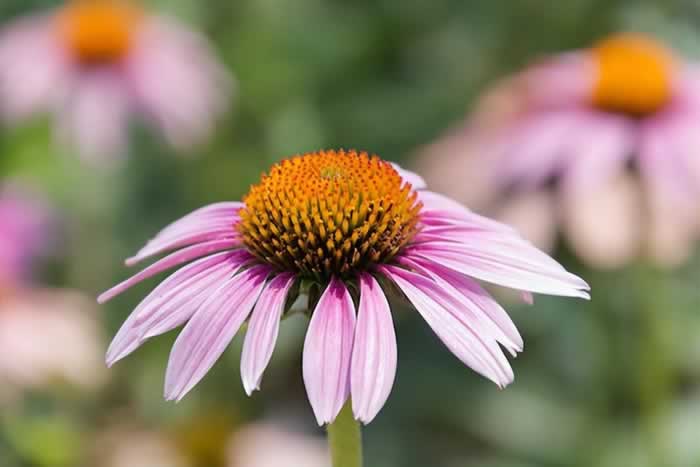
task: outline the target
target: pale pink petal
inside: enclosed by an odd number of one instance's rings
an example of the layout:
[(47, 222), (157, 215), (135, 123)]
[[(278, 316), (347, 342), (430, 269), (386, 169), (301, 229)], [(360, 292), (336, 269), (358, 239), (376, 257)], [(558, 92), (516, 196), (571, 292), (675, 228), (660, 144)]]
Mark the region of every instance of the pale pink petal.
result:
[[(128, 266), (134, 265), (148, 257), (159, 254), (165, 251), (200, 241), (208, 236), (217, 237), (221, 236), (236, 237), (236, 232), (233, 225), (239, 220), (238, 212), (242, 206), (242, 203), (227, 202), (212, 204), (199, 209), (177, 220), (163, 229), (132, 257), (125, 260)], [(229, 231), (228, 235), (223, 231), (228, 224)]]
[(588, 298), (588, 285), (580, 278), (566, 271), (561, 265), (526, 241), (516, 235), (502, 232), (474, 232), (468, 235), (460, 242), (450, 241), (449, 237), (442, 241), (432, 241), (416, 244), (407, 249), (406, 256), (410, 257), (415, 255), (475, 278), (496, 284), (520, 290), (547, 294)]
[(552, 251), (556, 243), (557, 238), (558, 222), (557, 202), (556, 195), (549, 189), (544, 187), (538, 190), (523, 192), (504, 201), (495, 215), (499, 221), (515, 228), (520, 235), (544, 251)]
[(697, 188), (693, 182), (693, 175), (689, 166), (683, 167), (682, 160), (675, 151), (673, 141), (663, 126), (654, 124), (646, 127), (642, 134), (642, 143), (639, 156), (640, 170), (648, 196), (649, 215), (648, 234), (649, 252), (657, 264), (666, 267), (676, 267), (686, 261), (691, 254), (698, 222), (697, 199)]
[(127, 136), (127, 119), (130, 103), (128, 94), (119, 72), (115, 69), (80, 73), (65, 98), (58, 116), (59, 137), (67, 143), (76, 145), (80, 155), (89, 162), (108, 165), (113, 163), (116, 157), (123, 156), (126, 148)]
[(424, 179), (419, 175), (411, 171), (404, 169), (396, 163), (390, 163), (393, 167), (399, 174), (404, 181), (411, 184), (414, 190), (421, 190), (427, 188), (427, 185)]
[(249, 396), (254, 391), (259, 389), (262, 376), (272, 356), (279, 330), (280, 323), (289, 291), (295, 281), (295, 275), (291, 273), (284, 273), (277, 276), (270, 281), (261, 295), (252, 313), (242, 350), (241, 361), (241, 375), (245, 391)]
[(134, 330), (139, 334), (143, 340), (165, 333), (179, 326), (188, 320), (194, 313), (211, 295), (220, 285), (231, 277), (243, 267), (246, 263), (230, 261), (230, 260), (204, 271), (173, 288), (162, 295), (159, 299), (153, 300), (138, 313)]
[[(629, 262), (639, 254), (645, 237), (644, 198), (638, 178), (630, 174), (623, 173), (602, 182), (593, 190), (586, 189), (568, 190), (562, 198), (561, 214), (564, 231), (570, 244), (575, 252), (588, 263), (598, 268), (608, 269), (621, 267)], [(604, 218), (604, 227), (600, 222)]]
[(66, 56), (55, 39), (50, 16), (41, 14), (19, 19), (0, 30), (0, 103), (0, 111), (5, 118), (14, 123), (24, 119), (38, 111), (49, 111), (55, 106), (70, 76)]
[(635, 141), (638, 135), (634, 123), (627, 117), (612, 115), (608, 113), (592, 113), (587, 120), (583, 122), (578, 130), (572, 137), (572, 153), (562, 181), (564, 191), (578, 191), (582, 190), (591, 191), (601, 184), (614, 177), (622, 171), (635, 149)]
[(138, 325), (143, 321), (144, 316), (149, 317), (151, 312), (163, 298), (168, 296), (174, 290), (204, 273), (208, 272), (226, 263), (230, 263), (233, 268), (240, 266), (243, 262), (248, 260), (249, 256), (242, 255), (245, 252), (223, 252), (196, 261), (175, 272), (160, 284), (140, 303), (121, 327), (109, 347), (106, 356), (106, 361), (109, 366), (128, 355), (139, 347), (143, 340), (141, 334), (137, 329)]
[(504, 184), (515, 184), (519, 186), (530, 187), (537, 186), (556, 174), (561, 170), (571, 151), (571, 137), (576, 131), (583, 117), (579, 110), (566, 110), (549, 111), (531, 115), (523, 120), (513, 134), (507, 136), (510, 141), (510, 145), (506, 151), (499, 167), (499, 176)]
[(104, 303), (119, 294), (133, 286), (161, 272), (200, 257), (223, 250), (230, 249), (238, 244), (236, 240), (224, 239), (201, 243), (178, 251), (160, 260), (102, 294), (98, 298), (98, 303)]
[(456, 297), (462, 305), (463, 310), (469, 315), (468, 319), (479, 324), (492, 338), (508, 349), (512, 356), (523, 350), (523, 340), (513, 322), (503, 308), (481, 287), (474, 281), (465, 276), (425, 260), (418, 262), (407, 260), (400, 260), (404, 264), (419, 271), (424, 275), (430, 277), (447, 292)]
[(448, 225), (459, 226), (473, 230), (483, 230), (507, 232), (514, 232), (513, 228), (509, 226), (482, 216), (471, 211), (456, 201), (452, 199), (434, 192), (424, 190), (418, 192), (418, 200), (423, 203), (423, 208), (421, 211), (421, 223), (433, 226), (443, 226)]
[(596, 63), (588, 53), (583, 51), (577, 51), (555, 55), (536, 64), (524, 72), (523, 77), (526, 81), (527, 91), (527, 99), (531, 105), (545, 108), (584, 105), (590, 100), (597, 77), (597, 70)]
[(264, 287), (266, 278), (270, 272), (270, 268), (266, 266), (255, 266), (235, 276), (220, 286), (195, 313), (178, 337), (171, 351), (166, 376), (164, 393), (166, 399), (179, 401), (200, 381), (219, 358), (251, 311)]
[(350, 371), (355, 322), (355, 310), (350, 294), (340, 279), (332, 278), (314, 310), (305, 339), (303, 353), (303, 377), (309, 400), (319, 425), (331, 423), (344, 405), (350, 393)]
[(126, 66), (126, 71), (138, 103), (155, 121), (170, 142), (177, 146), (188, 146), (200, 142), (211, 131), (215, 119), (226, 109), (233, 85), (232, 79), (221, 65), (216, 62), (204, 38), (181, 26), (174, 20), (162, 18), (152, 18), (141, 29), (137, 47), (130, 56)]
[(360, 298), (352, 357), (351, 370), (351, 388), (353, 412), (356, 419), (366, 424), (372, 421), (386, 402), (393, 386), (397, 363), (397, 343), (390, 308), (385, 295), (379, 284), (371, 275), (364, 273), (359, 276), (360, 290)]
[(508, 385), (513, 379), (513, 372), (507, 360), (498, 346), (492, 339), (485, 338), (479, 333), (480, 329), (459, 316), (444, 306), (459, 304), (458, 300), (449, 298), (449, 293), (445, 291), (436, 283), (430, 279), (418, 274), (392, 266), (383, 266), (378, 269), (398, 286), (433, 330), (453, 354), (475, 371), (489, 379), (501, 387)]

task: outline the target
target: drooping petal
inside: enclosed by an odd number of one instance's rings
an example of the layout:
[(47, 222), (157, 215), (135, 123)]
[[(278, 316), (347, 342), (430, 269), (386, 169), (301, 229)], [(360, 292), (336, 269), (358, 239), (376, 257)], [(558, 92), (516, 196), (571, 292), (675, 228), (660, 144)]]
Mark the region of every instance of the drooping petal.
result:
[(238, 244), (236, 240), (227, 239), (206, 242), (183, 249), (172, 254), (160, 260), (102, 294), (98, 298), (98, 303), (104, 303), (119, 294), (136, 284), (168, 269), (200, 257), (223, 250), (232, 248)]
[[(608, 269), (619, 267), (627, 263), (640, 253), (646, 232), (646, 223), (644, 217), (644, 194), (636, 177), (631, 174), (621, 174), (599, 183), (594, 190), (570, 190), (562, 198), (562, 212), (563, 228), (569, 243), (577, 254), (595, 267)], [(604, 229), (600, 223), (600, 219), (605, 219)]]
[(523, 350), (523, 340), (513, 322), (503, 308), (481, 287), (474, 281), (465, 276), (428, 261), (417, 262), (405, 259), (400, 261), (415, 270), (420, 271), (423, 275), (431, 278), (447, 292), (456, 297), (463, 307), (464, 312), (468, 313), (468, 319), (476, 323), (495, 340), (508, 349), (513, 356)]
[(143, 321), (144, 316), (150, 316), (151, 310), (157, 309), (163, 298), (167, 297), (184, 284), (189, 284), (203, 274), (211, 273), (223, 265), (229, 267), (233, 271), (249, 258), (238, 252), (223, 252), (196, 261), (175, 272), (160, 284), (140, 303), (123, 324), (109, 346), (106, 356), (106, 362), (109, 367), (138, 348), (144, 340), (138, 327)]
[(253, 267), (235, 276), (223, 284), (198, 309), (178, 337), (172, 349), (168, 364), (164, 393), (166, 399), (179, 401), (199, 382), (219, 358), (251, 311), (265, 284), (265, 280), (270, 271), (269, 267), (260, 265)]
[[(198, 210), (180, 219), (162, 230), (132, 257), (126, 260), (126, 264), (130, 266), (135, 264), (148, 257), (181, 247), (208, 240), (228, 238), (238, 238), (233, 224), (238, 221), (238, 208), (216, 207), (212, 206), (210, 211)], [(223, 204), (234, 204), (232, 203), (219, 203)]]
[(243, 263), (226, 262), (208, 271), (203, 272), (174, 288), (157, 300), (155, 300), (138, 314), (134, 330), (141, 335), (141, 339), (144, 340), (164, 333), (179, 326), (187, 321), (196, 311), (218, 288), (224, 282), (234, 275), (242, 267)]
[(513, 136), (504, 158), (498, 169), (500, 177), (505, 185), (513, 183), (526, 187), (533, 187), (538, 185), (561, 169), (571, 149), (571, 136), (582, 120), (581, 112), (569, 110), (558, 110), (542, 112), (525, 119)]
[(17, 123), (36, 112), (49, 110), (56, 104), (71, 76), (66, 55), (61, 49), (54, 37), (50, 15), (38, 14), (19, 19), (0, 29), (0, 99), (2, 103), (0, 110), (2, 117), (13, 123)]
[(355, 322), (355, 310), (350, 294), (340, 279), (333, 278), (321, 297), (315, 309), (308, 328), (304, 344), (303, 357), (303, 376), (309, 400), (319, 425), (331, 423), (344, 405), (350, 393), (350, 371)]
[(572, 154), (563, 175), (562, 188), (563, 192), (578, 191), (589, 192), (606, 183), (624, 170), (625, 164), (634, 149), (636, 134), (634, 123), (625, 117), (611, 115), (607, 113), (591, 113), (588, 119), (582, 123), (581, 127), (572, 137)]
[(421, 212), (421, 223), (431, 226), (449, 226), (460, 227), (469, 230), (480, 230), (497, 231), (509, 233), (515, 232), (513, 228), (509, 226), (482, 216), (471, 211), (456, 201), (447, 197), (431, 191), (418, 191), (418, 199), (423, 203), (424, 207)]
[(90, 163), (109, 165), (124, 154), (127, 137), (127, 117), (130, 110), (130, 100), (117, 69), (82, 73), (65, 98), (59, 116), (58, 124), (59, 132), (58, 136), (69, 144), (75, 144), (81, 156)]
[(279, 330), (280, 322), (289, 290), (295, 281), (295, 275), (291, 273), (283, 273), (272, 279), (263, 291), (252, 313), (242, 350), (241, 361), (241, 375), (245, 391), (249, 396), (254, 391), (259, 389), (262, 376), (272, 356)]
[[(216, 119), (226, 108), (232, 94), (233, 80), (222, 66), (214, 60), (209, 47), (204, 38), (182, 27), (176, 21), (162, 17), (152, 17), (141, 29), (138, 43), (125, 63), (125, 71), (138, 103), (145, 113), (151, 116), (171, 144), (180, 147), (187, 147), (202, 141), (212, 128)], [(161, 76), (168, 76), (164, 81)]]
[(405, 253), (409, 256), (416, 255), (477, 279), (520, 290), (547, 294), (588, 298), (586, 291), (590, 288), (582, 279), (568, 272), (557, 262), (514, 233), (499, 231), (470, 232), (461, 239), (453, 238), (447, 235), (443, 241), (433, 238), (428, 241), (411, 246)]
[(451, 352), (467, 365), (478, 373), (494, 382), (501, 387), (508, 385), (513, 379), (513, 372), (507, 360), (495, 341), (479, 334), (480, 329), (448, 309), (460, 304), (436, 283), (430, 279), (416, 273), (392, 266), (381, 266), (380, 271), (396, 284)]
[(351, 390), (353, 411), (355, 418), (366, 424), (372, 421), (386, 402), (393, 386), (397, 363), (397, 343), (390, 308), (385, 295), (377, 281), (370, 275), (365, 273), (359, 276), (360, 288), (360, 297), (351, 366)]

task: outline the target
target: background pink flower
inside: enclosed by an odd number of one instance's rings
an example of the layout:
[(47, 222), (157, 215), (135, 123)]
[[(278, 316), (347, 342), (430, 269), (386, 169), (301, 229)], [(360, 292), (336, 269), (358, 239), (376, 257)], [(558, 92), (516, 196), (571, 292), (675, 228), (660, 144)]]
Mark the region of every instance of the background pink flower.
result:
[(499, 85), (485, 97), (476, 113), (467, 123), (424, 151), (422, 158), (428, 180), (458, 197), (507, 221), (518, 221), (524, 232), (540, 229), (529, 237), (546, 247), (553, 243), (554, 227), (559, 223), (575, 250), (585, 259), (598, 266), (617, 267), (645, 251), (663, 265), (677, 264), (687, 258), (700, 231), (700, 216), (695, 206), (700, 198), (700, 169), (695, 152), (700, 142), (696, 129), (700, 116), (700, 76), (696, 65), (680, 59), (653, 39), (635, 34), (621, 34), (605, 39), (589, 49), (565, 53), (545, 59)]
[(173, 19), (147, 13), (131, 2), (118, 0), (74, 0), (57, 9), (21, 18), (6, 26), (0, 34), (0, 108), (6, 119), (12, 122), (20, 121), (37, 112), (50, 112), (54, 117), (59, 137), (76, 145), (82, 155), (90, 160), (108, 161), (107, 157), (124, 152), (127, 139), (128, 117), (134, 115), (143, 118), (159, 129), (170, 143), (179, 147), (185, 147), (202, 140), (213, 127), (215, 118), (226, 109), (231, 87), (231, 79), (213, 56), (204, 38), (183, 26)]

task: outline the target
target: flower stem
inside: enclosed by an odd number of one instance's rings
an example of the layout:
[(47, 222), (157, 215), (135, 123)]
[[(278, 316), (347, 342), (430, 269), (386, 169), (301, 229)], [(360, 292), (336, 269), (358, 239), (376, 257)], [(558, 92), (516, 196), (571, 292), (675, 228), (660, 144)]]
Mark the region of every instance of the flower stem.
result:
[(327, 429), (333, 467), (362, 467), (362, 445), (361, 428), (360, 423), (354, 419), (350, 401), (348, 401), (339, 414), (334, 422), (328, 425)]
[(663, 429), (663, 415), (668, 409), (672, 397), (673, 375), (671, 358), (669, 354), (673, 344), (672, 338), (669, 334), (667, 309), (668, 305), (668, 278), (648, 266), (642, 272), (642, 279), (640, 283), (640, 291), (646, 291), (642, 295), (645, 301), (642, 305), (642, 320), (640, 351), (641, 360), (640, 367), (640, 398), (642, 413), (642, 428), (647, 438), (647, 446), (654, 461), (660, 465), (668, 458), (667, 434)]

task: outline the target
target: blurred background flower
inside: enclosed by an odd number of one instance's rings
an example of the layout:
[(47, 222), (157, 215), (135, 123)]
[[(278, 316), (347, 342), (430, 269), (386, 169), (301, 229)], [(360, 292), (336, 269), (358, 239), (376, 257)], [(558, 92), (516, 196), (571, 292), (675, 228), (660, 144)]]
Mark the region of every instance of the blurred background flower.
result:
[(52, 113), (59, 137), (73, 144), (82, 156), (93, 161), (110, 162), (105, 158), (122, 155), (127, 149), (128, 119), (133, 113), (157, 127), (174, 146), (189, 146), (200, 141), (211, 131), (215, 118), (227, 107), (231, 85), (229, 75), (211, 54), (205, 39), (171, 18), (151, 14), (130, 0), (72, 0), (56, 9), (33, 13), (9, 22), (0, 32), (0, 108), (8, 121), (16, 123), (39, 111)]
[[(55, 145), (53, 119), (31, 118), (16, 126), (0, 128), (0, 180), (22, 180), (41, 201), (60, 220), (58, 242), (50, 245), (29, 270), (30, 288), (78, 291), (92, 297), (130, 274), (120, 262), (165, 224), (201, 206), (223, 199), (240, 199), (278, 157), (327, 146), (365, 148), (420, 172), (432, 171), (430, 187), (460, 197), (486, 183), (489, 167), (473, 166), (458, 138), (428, 159), (412, 158), (418, 148), (439, 139), (447, 127), (486, 106), (494, 112), (485, 125), (512, 113), (519, 100), (508, 96), (513, 87), (506, 81), (493, 96), (499, 105), (479, 106), (480, 95), (540, 58), (587, 48), (616, 31), (640, 31), (666, 47), (687, 64), (700, 58), (700, 8), (688, 0), (574, 0), (559, 4), (543, 0), (515, 2), (472, 1), (338, 0), (149, 0), (135, 5), (152, 16), (170, 18), (206, 35), (226, 73), (238, 77), (239, 96), (206, 141), (187, 150), (187, 158), (174, 157), (179, 150), (160, 141), (159, 132), (138, 124), (130, 126), (130, 154), (117, 172), (109, 175), (83, 166), (68, 145)], [(528, 209), (511, 208), (514, 216), (528, 221), (532, 237), (548, 238), (557, 259), (593, 286), (592, 302), (538, 297), (536, 312), (522, 303), (507, 307), (527, 346), (512, 363), (516, 380), (502, 392), (452, 358), (418, 316), (408, 308), (397, 311), (398, 372), (391, 398), (365, 432), (367, 467), (463, 467), (647, 466), (696, 467), (700, 454), (697, 438), (700, 404), (700, 317), (698, 313), (700, 262), (694, 245), (681, 266), (663, 273), (637, 262), (614, 273), (595, 269), (567, 248), (572, 242), (556, 242), (551, 193), (518, 198)], [(311, 438), (311, 447), (294, 447), (295, 457), (316, 463), (324, 438), (310, 414), (302, 381), (300, 349), (309, 320), (297, 314), (284, 321), (265, 380), (265, 390), (248, 399), (238, 377), (243, 339), (235, 339), (206, 379), (179, 404), (162, 402), (163, 363), (176, 336), (174, 332), (145, 344), (138, 354), (110, 370), (101, 384), (84, 386), (57, 375), (37, 386), (23, 387), (3, 400), (0, 416), (0, 464), (4, 467), (66, 467), (111, 465), (118, 457), (135, 466), (139, 457), (149, 465), (204, 467), (254, 464), (249, 455), (275, 456), (278, 446), (265, 440), (255, 454), (245, 450), (248, 424)], [(113, 336), (130, 311), (161, 278), (155, 278), (97, 313), (81, 310), (79, 322), (100, 322), (99, 336)], [(41, 11), (55, 12), (65, 5), (58, 0), (2, 0), (0, 18), (8, 25)], [(607, 215), (586, 225), (617, 235)], [(33, 320), (33, 345), (41, 348), (42, 324)], [(30, 81), (33, 65), (41, 71), (42, 60), (33, 59), (20, 77)], [(51, 298), (41, 311), (49, 312), (61, 301)], [(100, 340), (98, 358), (103, 357), (107, 342)], [(641, 188), (634, 171), (631, 186)]]
[[(700, 221), (696, 207), (700, 194), (700, 166), (695, 158), (700, 141), (695, 130), (700, 114), (700, 74), (696, 64), (684, 61), (651, 36), (627, 33), (606, 37), (588, 48), (543, 58), (514, 77), (502, 81), (481, 99), (474, 116), (460, 129), (425, 149), (424, 163), (431, 168), (427, 179), (456, 179), (467, 171), (482, 180), (465, 192), (455, 187), (464, 202), (484, 210), (497, 210), (503, 219), (520, 227), (535, 242), (551, 249), (557, 223), (561, 225), (576, 253), (596, 267), (617, 267), (640, 255), (649, 254), (657, 264), (674, 266), (688, 259), (700, 231)], [(451, 164), (435, 164), (442, 158), (451, 158)], [(460, 167), (460, 162), (468, 158), (475, 159)], [(605, 219), (605, 228), (601, 228), (600, 219)]]

